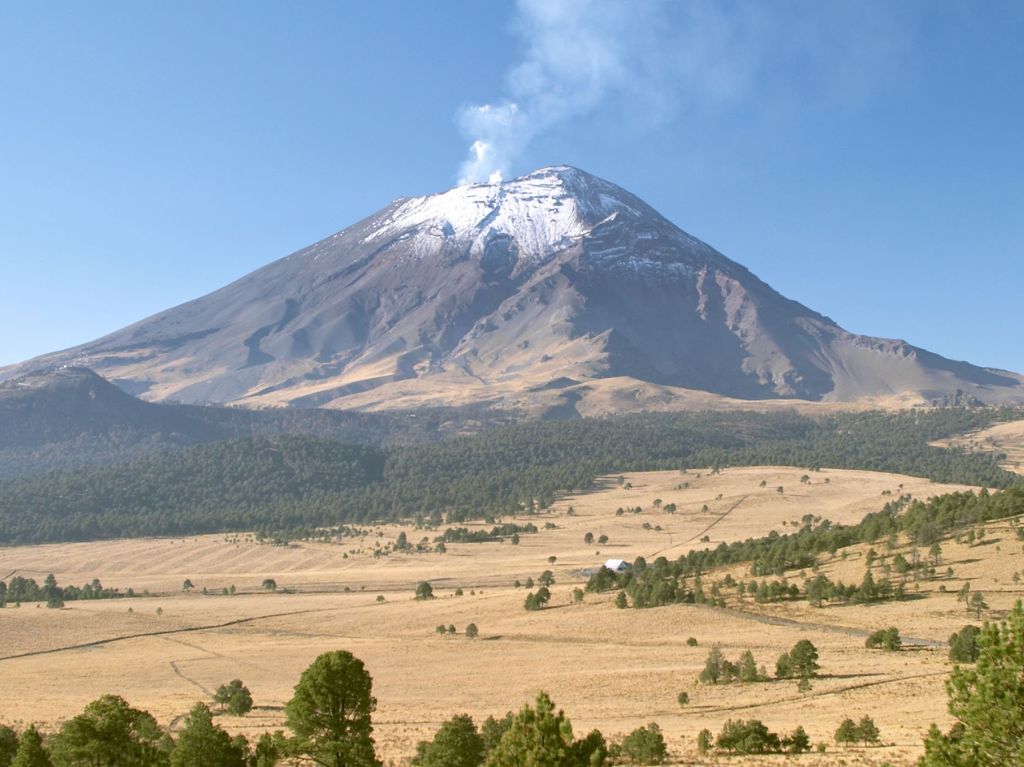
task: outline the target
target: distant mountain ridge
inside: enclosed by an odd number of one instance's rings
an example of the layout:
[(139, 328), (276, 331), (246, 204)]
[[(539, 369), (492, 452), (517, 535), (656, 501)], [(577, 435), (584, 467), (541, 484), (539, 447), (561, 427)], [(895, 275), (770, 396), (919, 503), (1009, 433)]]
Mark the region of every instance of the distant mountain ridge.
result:
[(952, 361), (902, 341), (853, 335), (822, 315), (784, 297), (744, 268), (674, 225), (633, 194), (577, 169), (558, 165), (504, 183), (461, 186), (440, 194), (398, 200), (369, 218), (203, 297), (161, 313), (98, 340), (0, 371), (4, 378), (63, 365), (85, 365), (145, 400), (378, 410), (475, 403), (542, 414), (583, 414), (708, 406), (716, 398), (914, 405), (960, 398), (992, 404), (1024, 402), (1024, 380), (1020, 375)]

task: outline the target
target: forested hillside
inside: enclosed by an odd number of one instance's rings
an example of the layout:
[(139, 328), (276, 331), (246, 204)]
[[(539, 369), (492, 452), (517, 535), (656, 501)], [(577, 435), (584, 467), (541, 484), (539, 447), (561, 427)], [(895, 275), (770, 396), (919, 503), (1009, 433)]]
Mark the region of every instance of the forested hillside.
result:
[(943, 409), (921, 412), (844, 414), (817, 420), (791, 413), (652, 414), (561, 422), (533, 422), (431, 444), (389, 448), (356, 447), (305, 436), (242, 439), (191, 447), (109, 467), (59, 471), (0, 482), (0, 540), (3, 544), (252, 529), (286, 531), (302, 527), (442, 514), (451, 522), (547, 506), (560, 494), (589, 487), (597, 476), (612, 472), (711, 466), (771, 464), (894, 471), (945, 481), (1004, 488), (1020, 478), (999, 467), (999, 456), (929, 447), (930, 440), (982, 427), (999, 418), (1022, 417), (1021, 412), (974, 409)]
[(311, 409), (273, 409), (269, 410), (149, 403), (129, 395), (110, 382), (84, 368), (68, 368), (0, 383), (0, 479), (24, 476), (55, 470), (112, 464), (183, 447), (245, 437), (273, 438), (280, 435), (297, 434), (358, 444), (387, 445), (430, 442), (463, 430), (475, 431), (505, 422), (509, 416), (498, 413), (483, 414), (479, 409), (422, 409), (413, 414), (380, 414)]

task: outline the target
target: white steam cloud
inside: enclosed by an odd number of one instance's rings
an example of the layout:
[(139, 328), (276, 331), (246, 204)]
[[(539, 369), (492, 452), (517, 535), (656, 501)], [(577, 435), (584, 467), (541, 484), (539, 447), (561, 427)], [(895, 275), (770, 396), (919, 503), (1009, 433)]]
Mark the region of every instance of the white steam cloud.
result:
[(728, 95), (745, 76), (735, 60), (717, 59), (712, 53), (727, 31), (712, 6), (680, 4), (675, 9), (686, 17), (682, 29), (665, 18), (668, 3), (664, 0), (517, 0), (516, 29), (526, 44), (522, 60), (507, 74), (507, 97), (499, 102), (465, 107), (458, 115), (459, 126), (471, 143), (469, 155), (460, 168), (460, 184), (499, 180), (537, 135), (571, 118), (587, 114), (611, 99), (647, 120), (661, 120), (676, 109), (681, 91), (686, 88)]
[(514, 27), (524, 44), (522, 58), (507, 74), (504, 97), (493, 103), (466, 106), (458, 113), (458, 124), (471, 146), (459, 174), (460, 184), (501, 180), (539, 134), (598, 110), (609, 111), (629, 130), (660, 125), (682, 111), (693, 117), (736, 106), (766, 114), (803, 110), (816, 103), (856, 106), (898, 68), (903, 40), (892, 32), (893, 18), (888, 6), (801, 5), (791, 8), (754, 2), (722, 3), (704, 0), (516, 0)]

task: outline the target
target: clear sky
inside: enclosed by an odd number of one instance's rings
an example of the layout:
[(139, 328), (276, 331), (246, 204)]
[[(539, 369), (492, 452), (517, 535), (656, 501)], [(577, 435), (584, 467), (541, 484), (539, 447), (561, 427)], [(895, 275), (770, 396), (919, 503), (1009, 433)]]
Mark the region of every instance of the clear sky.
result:
[(1024, 275), (1024, 5), (1014, 0), (885, 0), (742, 2), (531, 0), (504, 3), (448, 0), (372, 2), (183, 2), (7, 0), (0, 13), (0, 365), (80, 343), (207, 292), (346, 226), (398, 197), (443, 190), (463, 178), (502, 173), (507, 177), (550, 164), (573, 164), (623, 186), (787, 295), (829, 316), (851, 331), (903, 339), (953, 358), (1024, 372), (1020, 306)]

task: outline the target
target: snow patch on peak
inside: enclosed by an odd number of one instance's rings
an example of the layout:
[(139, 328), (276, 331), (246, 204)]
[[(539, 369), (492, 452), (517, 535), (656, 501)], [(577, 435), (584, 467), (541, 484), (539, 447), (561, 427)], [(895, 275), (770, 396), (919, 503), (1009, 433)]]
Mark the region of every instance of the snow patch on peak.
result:
[[(414, 237), (429, 237), (435, 241), (440, 230), (447, 236), (468, 241), (472, 252), (478, 252), (491, 237), (498, 234), (514, 238), (523, 257), (533, 260), (541, 259), (577, 240), (591, 230), (596, 223), (618, 213), (640, 218), (642, 214), (635, 205), (622, 199), (626, 195), (615, 186), (569, 166), (550, 166), (509, 181), (463, 185), (438, 194), (408, 199), (364, 239), (368, 243), (390, 239), (415, 230)], [(428, 248), (415, 248), (416, 253), (426, 253)]]

